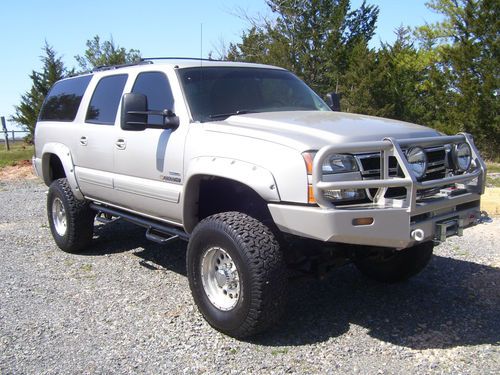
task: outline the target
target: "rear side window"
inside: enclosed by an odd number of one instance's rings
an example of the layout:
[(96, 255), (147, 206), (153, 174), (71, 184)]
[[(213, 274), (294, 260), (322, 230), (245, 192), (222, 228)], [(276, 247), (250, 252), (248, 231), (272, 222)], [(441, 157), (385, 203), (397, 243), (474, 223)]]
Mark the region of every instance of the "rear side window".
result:
[[(148, 110), (162, 110), (166, 109), (174, 111), (174, 102), (172, 92), (167, 78), (164, 73), (158, 72), (145, 72), (139, 74), (134, 84), (132, 91), (134, 93), (140, 93), (147, 96)], [(148, 119), (148, 124), (158, 125), (162, 124), (163, 120), (161, 116), (150, 115)]]
[(90, 104), (87, 111), (86, 122), (98, 124), (113, 125), (115, 121), (119, 104), (121, 99), (124, 87), (127, 80), (127, 75), (115, 75), (102, 78), (98, 83), (93, 94)]
[(40, 112), (39, 121), (67, 121), (69, 122), (74, 120), (78, 111), (84, 93), (93, 75), (87, 75), (56, 82), (50, 91), (44, 103)]

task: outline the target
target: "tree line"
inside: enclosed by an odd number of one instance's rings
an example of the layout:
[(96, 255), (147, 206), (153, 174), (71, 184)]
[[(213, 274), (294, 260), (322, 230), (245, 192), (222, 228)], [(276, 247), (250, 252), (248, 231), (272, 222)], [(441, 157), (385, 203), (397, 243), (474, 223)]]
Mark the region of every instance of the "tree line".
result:
[[(364, 0), (359, 8), (353, 9), (349, 0), (266, 0), (271, 17), (246, 17), (251, 23), (239, 42), (233, 43), (218, 57), (232, 61), (255, 62), (279, 66), (291, 70), (322, 96), (331, 91), (341, 94), (342, 111), (379, 116), (412, 122), (432, 127), (446, 134), (453, 134), (464, 131), (472, 133), (477, 144), (486, 158), (500, 160), (499, 81), (499, 14), (500, 2), (496, 0), (431, 0), (425, 5), (442, 16), (442, 21), (413, 28), (402, 26), (396, 30), (396, 40), (392, 43), (384, 43), (377, 49), (368, 46), (374, 36), (380, 8)], [(30, 75), (34, 85), (22, 98), (12, 119), (33, 131), (38, 111), (51, 85), (58, 79), (79, 72), (66, 69), (51, 46), (44, 46), (43, 69)], [(116, 46), (112, 40), (103, 42), (97, 36), (87, 42), (87, 48), (83, 56), (76, 56), (80, 71), (87, 71), (97, 66), (131, 62), (140, 58), (140, 51)]]
[(43, 54), (40, 58), (42, 65), (42, 69), (38, 71), (33, 70), (29, 76), (32, 82), (31, 88), (21, 96), (20, 103), (14, 107), (15, 113), (9, 119), (24, 127), (30, 133), (26, 138), (26, 142), (33, 142), (34, 133), (37, 119), (42, 105), (50, 89), (54, 83), (61, 79), (83, 73), (89, 72), (100, 66), (115, 65), (132, 62), (140, 60), (141, 56), (140, 51), (135, 49), (127, 49), (116, 45), (113, 39), (102, 41), (100, 37), (96, 35), (93, 39), (87, 40), (85, 54), (74, 56), (79, 66), (76, 68), (67, 68), (61, 58), (52, 46), (46, 41), (42, 50)]

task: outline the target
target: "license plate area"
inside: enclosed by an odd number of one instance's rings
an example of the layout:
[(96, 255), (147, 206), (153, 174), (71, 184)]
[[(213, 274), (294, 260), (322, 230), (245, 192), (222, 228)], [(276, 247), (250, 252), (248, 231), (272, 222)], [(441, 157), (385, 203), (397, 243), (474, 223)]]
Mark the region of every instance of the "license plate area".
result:
[(464, 220), (457, 218), (452, 218), (436, 223), (435, 241), (444, 242), (448, 237), (456, 235), (461, 237), (463, 234)]

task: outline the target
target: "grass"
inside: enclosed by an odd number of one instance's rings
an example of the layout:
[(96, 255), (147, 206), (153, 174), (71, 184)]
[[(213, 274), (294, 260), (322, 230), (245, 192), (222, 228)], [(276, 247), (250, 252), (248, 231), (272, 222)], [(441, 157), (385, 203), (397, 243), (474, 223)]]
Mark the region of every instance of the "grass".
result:
[(486, 163), (487, 167), (487, 172), (490, 173), (500, 173), (500, 163), (488, 162)]
[(495, 178), (488, 176), (487, 177), (487, 186), (489, 187), (493, 187), (500, 188), (500, 178)]
[(0, 143), (0, 168), (7, 166), (11, 166), (15, 165), (24, 160), (31, 160), (34, 152), (34, 148), (33, 145), (29, 145), (21, 141), (17, 141), (10, 144), (10, 151), (7, 151), (5, 143)]

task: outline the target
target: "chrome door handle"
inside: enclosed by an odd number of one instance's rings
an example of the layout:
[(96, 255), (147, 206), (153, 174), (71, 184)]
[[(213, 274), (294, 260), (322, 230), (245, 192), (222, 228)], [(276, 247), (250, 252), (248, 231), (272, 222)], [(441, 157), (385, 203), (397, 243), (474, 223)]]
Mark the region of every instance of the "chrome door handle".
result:
[(87, 146), (88, 142), (87, 137), (83, 136), (80, 139), (80, 145), (85, 146)]
[(120, 150), (124, 150), (126, 147), (126, 141), (123, 139), (117, 139), (115, 143), (116, 148)]

